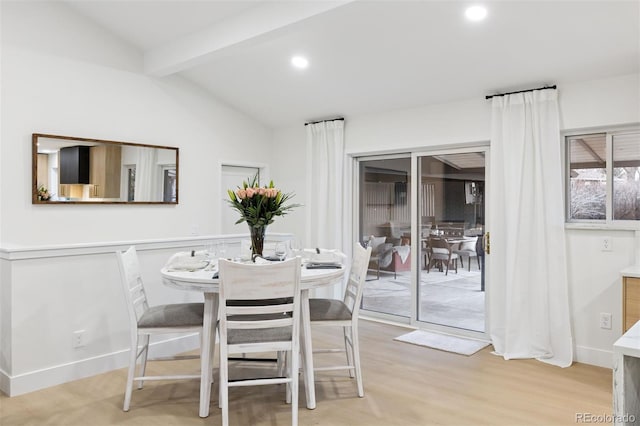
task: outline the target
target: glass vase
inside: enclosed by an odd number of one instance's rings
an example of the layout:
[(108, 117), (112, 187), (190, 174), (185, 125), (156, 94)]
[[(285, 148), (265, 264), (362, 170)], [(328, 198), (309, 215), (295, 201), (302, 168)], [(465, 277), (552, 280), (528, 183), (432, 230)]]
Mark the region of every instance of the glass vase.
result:
[(250, 226), (251, 244), (252, 256), (252, 260), (255, 260), (256, 256), (262, 257), (263, 253), (264, 239), (265, 238), (266, 226)]

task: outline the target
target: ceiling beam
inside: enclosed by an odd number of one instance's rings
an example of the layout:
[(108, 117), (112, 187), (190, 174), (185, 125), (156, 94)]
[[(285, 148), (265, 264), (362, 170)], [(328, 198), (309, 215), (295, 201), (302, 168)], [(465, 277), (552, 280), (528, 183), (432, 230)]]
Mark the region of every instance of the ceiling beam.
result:
[(341, 0), (335, 1), (270, 2), (258, 7), (252, 8), (235, 17), (175, 40), (162, 46), (147, 51), (144, 55), (144, 67), (147, 74), (161, 77), (180, 72), (205, 62), (224, 51), (228, 49), (260, 40), (273, 32), (350, 3), (355, 0)]
[(585, 140), (580, 138), (581, 139), (575, 139), (575, 141), (579, 143), (596, 161), (601, 164), (605, 164), (605, 159), (604, 159), (588, 144), (587, 144)]

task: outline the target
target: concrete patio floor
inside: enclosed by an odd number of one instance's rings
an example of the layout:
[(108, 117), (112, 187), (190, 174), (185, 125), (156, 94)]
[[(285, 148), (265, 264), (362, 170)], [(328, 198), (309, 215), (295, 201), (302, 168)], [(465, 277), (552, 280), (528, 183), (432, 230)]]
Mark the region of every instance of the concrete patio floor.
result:
[[(475, 331), (483, 332), (485, 327), (485, 292), (480, 290), (481, 286), (481, 273), (477, 268), (473, 269), (473, 265), (471, 271), (458, 267), (458, 273), (450, 270), (448, 275), (433, 268), (428, 274), (425, 269), (420, 271), (419, 308), (418, 320), (430, 323)], [(380, 279), (376, 279), (376, 272), (370, 271), (364, 288), (362, 309), (406, 317), (410, 317), (411, 305), (410, 285), (411, 279), (411, 272), (401, 272), (394, 278), (394, 273), (380, 273)]]

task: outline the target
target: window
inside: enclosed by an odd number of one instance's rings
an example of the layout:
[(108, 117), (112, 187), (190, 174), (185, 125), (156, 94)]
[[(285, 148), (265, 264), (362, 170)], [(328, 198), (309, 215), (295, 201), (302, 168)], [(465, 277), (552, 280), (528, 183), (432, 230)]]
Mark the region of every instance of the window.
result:
[(171, 166), (167, 167), (163, 167), (163, 202), (175, 202), (177, 198), (176, 189), (177, 191), (176, 171), (175, 166)]
[(640, 220), (640, 130), (630, 130), (566, 135), (565, 139), (569, 168), (568, 178), (567, 217), (570, 222), (581, 222), (636, 221)]

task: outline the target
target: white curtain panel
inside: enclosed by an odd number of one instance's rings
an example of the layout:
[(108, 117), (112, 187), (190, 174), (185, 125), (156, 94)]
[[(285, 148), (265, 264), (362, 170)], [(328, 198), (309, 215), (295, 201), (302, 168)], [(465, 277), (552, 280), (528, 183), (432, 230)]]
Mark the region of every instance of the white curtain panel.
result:
[(547, 89), (492, 98), (492, 119), (490, 189), (490, 254), (486, 257), (490, 265), (490, 288), (488, 293), (490, 310), (490, 332), (495, 351), (506, 359), (531, 358), (562, 367), (572, 365), (573, 346), (570, 322), (564, 224), (562, 158), (556, 90)]
[[(343, 222), (344, 202), (343, 204), (344, 184), (344, 120), (331, 120), (306, 125), (307, 141), (307, 195), (305, 203), (307, 214), (307, 232), (306, 246), (313, 248), (339, 249), (344, 251), (343, 242), (344, 233)], [(315, 292), (317, 297), (342, 297), (342, 290), (336, 286), (319, 289)]]
[(157, 153), (158, 149), (139, 147), (138, 150), (134, 194), (134, 201), (160, 201), (159, 195), (160, 179), (160, 169), (158, 165)]

